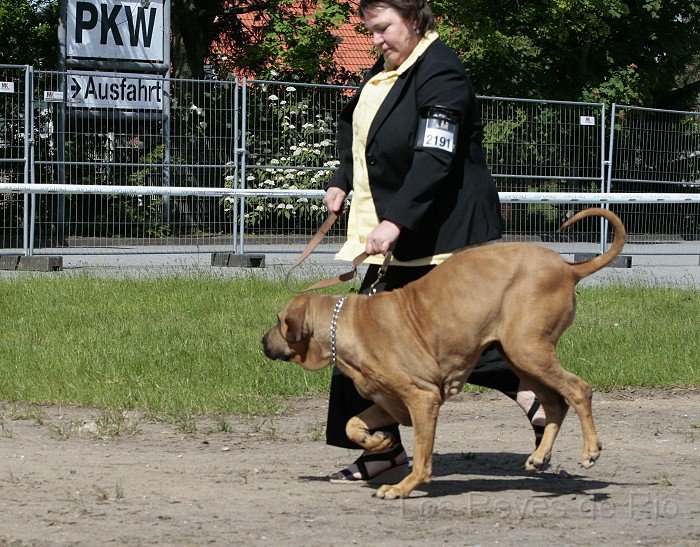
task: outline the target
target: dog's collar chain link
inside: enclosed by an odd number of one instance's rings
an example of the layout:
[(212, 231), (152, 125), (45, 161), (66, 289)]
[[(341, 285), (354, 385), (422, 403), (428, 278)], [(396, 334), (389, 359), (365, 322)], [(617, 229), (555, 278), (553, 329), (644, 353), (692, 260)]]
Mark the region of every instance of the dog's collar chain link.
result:
[(331, 364), (335, 367), (337, 363), (337, 352), (336, 341), (337, 337), (336, 335), (338, 318), (344, 303), (347, 297), (344, 296), (339, 299), (334, 308), (331, 319), (330, 328), (330, 340), (331, 360), (332, 358)]

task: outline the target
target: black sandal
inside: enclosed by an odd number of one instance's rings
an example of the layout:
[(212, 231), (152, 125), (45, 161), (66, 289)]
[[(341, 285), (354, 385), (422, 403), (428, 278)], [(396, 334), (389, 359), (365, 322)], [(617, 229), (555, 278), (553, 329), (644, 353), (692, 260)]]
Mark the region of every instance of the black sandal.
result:
[[(361, 478), (355, 478), (353, 473), (347, 468), (341, 469), (342, 478), (329, 478), (330, 482), (336, 484), (365, 484), (379, 482), (398, 482), (405, 476), (408, 468), (408, 462), (399, 464), (396, 459), (405, 451), (401, 444), (397, 444), (389, 452), (364, 454), (352, 463), (357, 466)], [(365, 463), (372, 461), (388, 461), (392, 464), (390, 468), (372, 477), (371, 478)]]

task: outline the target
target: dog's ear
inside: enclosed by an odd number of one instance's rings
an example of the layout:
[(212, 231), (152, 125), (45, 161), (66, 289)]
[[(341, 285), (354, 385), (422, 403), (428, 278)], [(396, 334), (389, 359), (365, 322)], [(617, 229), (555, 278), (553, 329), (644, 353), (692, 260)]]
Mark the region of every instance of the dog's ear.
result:
[(308, 296), (302, 295), (291, 302), (287, 308), (284, 320), (286, 325), (286, 329), (285, 338), (288, 343), (299, 343), (309, 334), (304, 331), (305, 320), (308, 304)]

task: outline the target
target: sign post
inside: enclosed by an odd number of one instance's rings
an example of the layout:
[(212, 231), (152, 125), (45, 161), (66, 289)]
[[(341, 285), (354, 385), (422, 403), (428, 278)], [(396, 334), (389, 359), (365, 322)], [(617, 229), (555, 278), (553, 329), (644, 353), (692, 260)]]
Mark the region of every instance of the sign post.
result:
[[(160, 122), (166, 151), (162, 176), (163, 185), (169, 186), (169, 167), (170, 106), (169, 87), (170, 61), (170, 0), (59, 0), (60, 16), (59, 37), (60, 55), (59, 66), (62, 76), (61, 88), (52, 92), (53, 100), (61, 103), (58, 112), (58, 182), (65, 184), (65, 133), (67, 116), (87, 119), (103, 117), (118, 124), (137, 117)], [(64, 226), (62, 200), (66, 198), (61, 194), (58, 205), (58, 229), (60, 234)], [(163, 213), (167, 223), (169, 218), (169, 196), (165, 200)]]

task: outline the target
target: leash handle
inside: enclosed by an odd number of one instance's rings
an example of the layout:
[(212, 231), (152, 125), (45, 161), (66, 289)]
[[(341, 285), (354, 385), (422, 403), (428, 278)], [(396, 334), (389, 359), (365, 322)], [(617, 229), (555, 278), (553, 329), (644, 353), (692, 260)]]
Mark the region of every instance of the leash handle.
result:
[[(300, 265), (312, 252), (318, 245), (322, 239), (328, 232), (339, 216), (331, 211), (327, 218), (299, 256), (294, 262), (285, 275), (285, 283), (288, 289), (293, 293), (300, 294), (319, 289), (335, 285), (353, 279), (357, 273), (357, 268), (369, 255), (364, 252), (355, 257), (352, 262), (352, 269), (339, 275), (324, 279), (302, 290), (296, 290), (291, 287), (289, 283), (289, 278), (292, 271)], [(370, 288), (371, 294), (377, 291), (375, 288), (377, 284), (384, 276), (391, 260), (392, 256), (391, 250), (385, 256), (383, 263), (376, 279)]]

